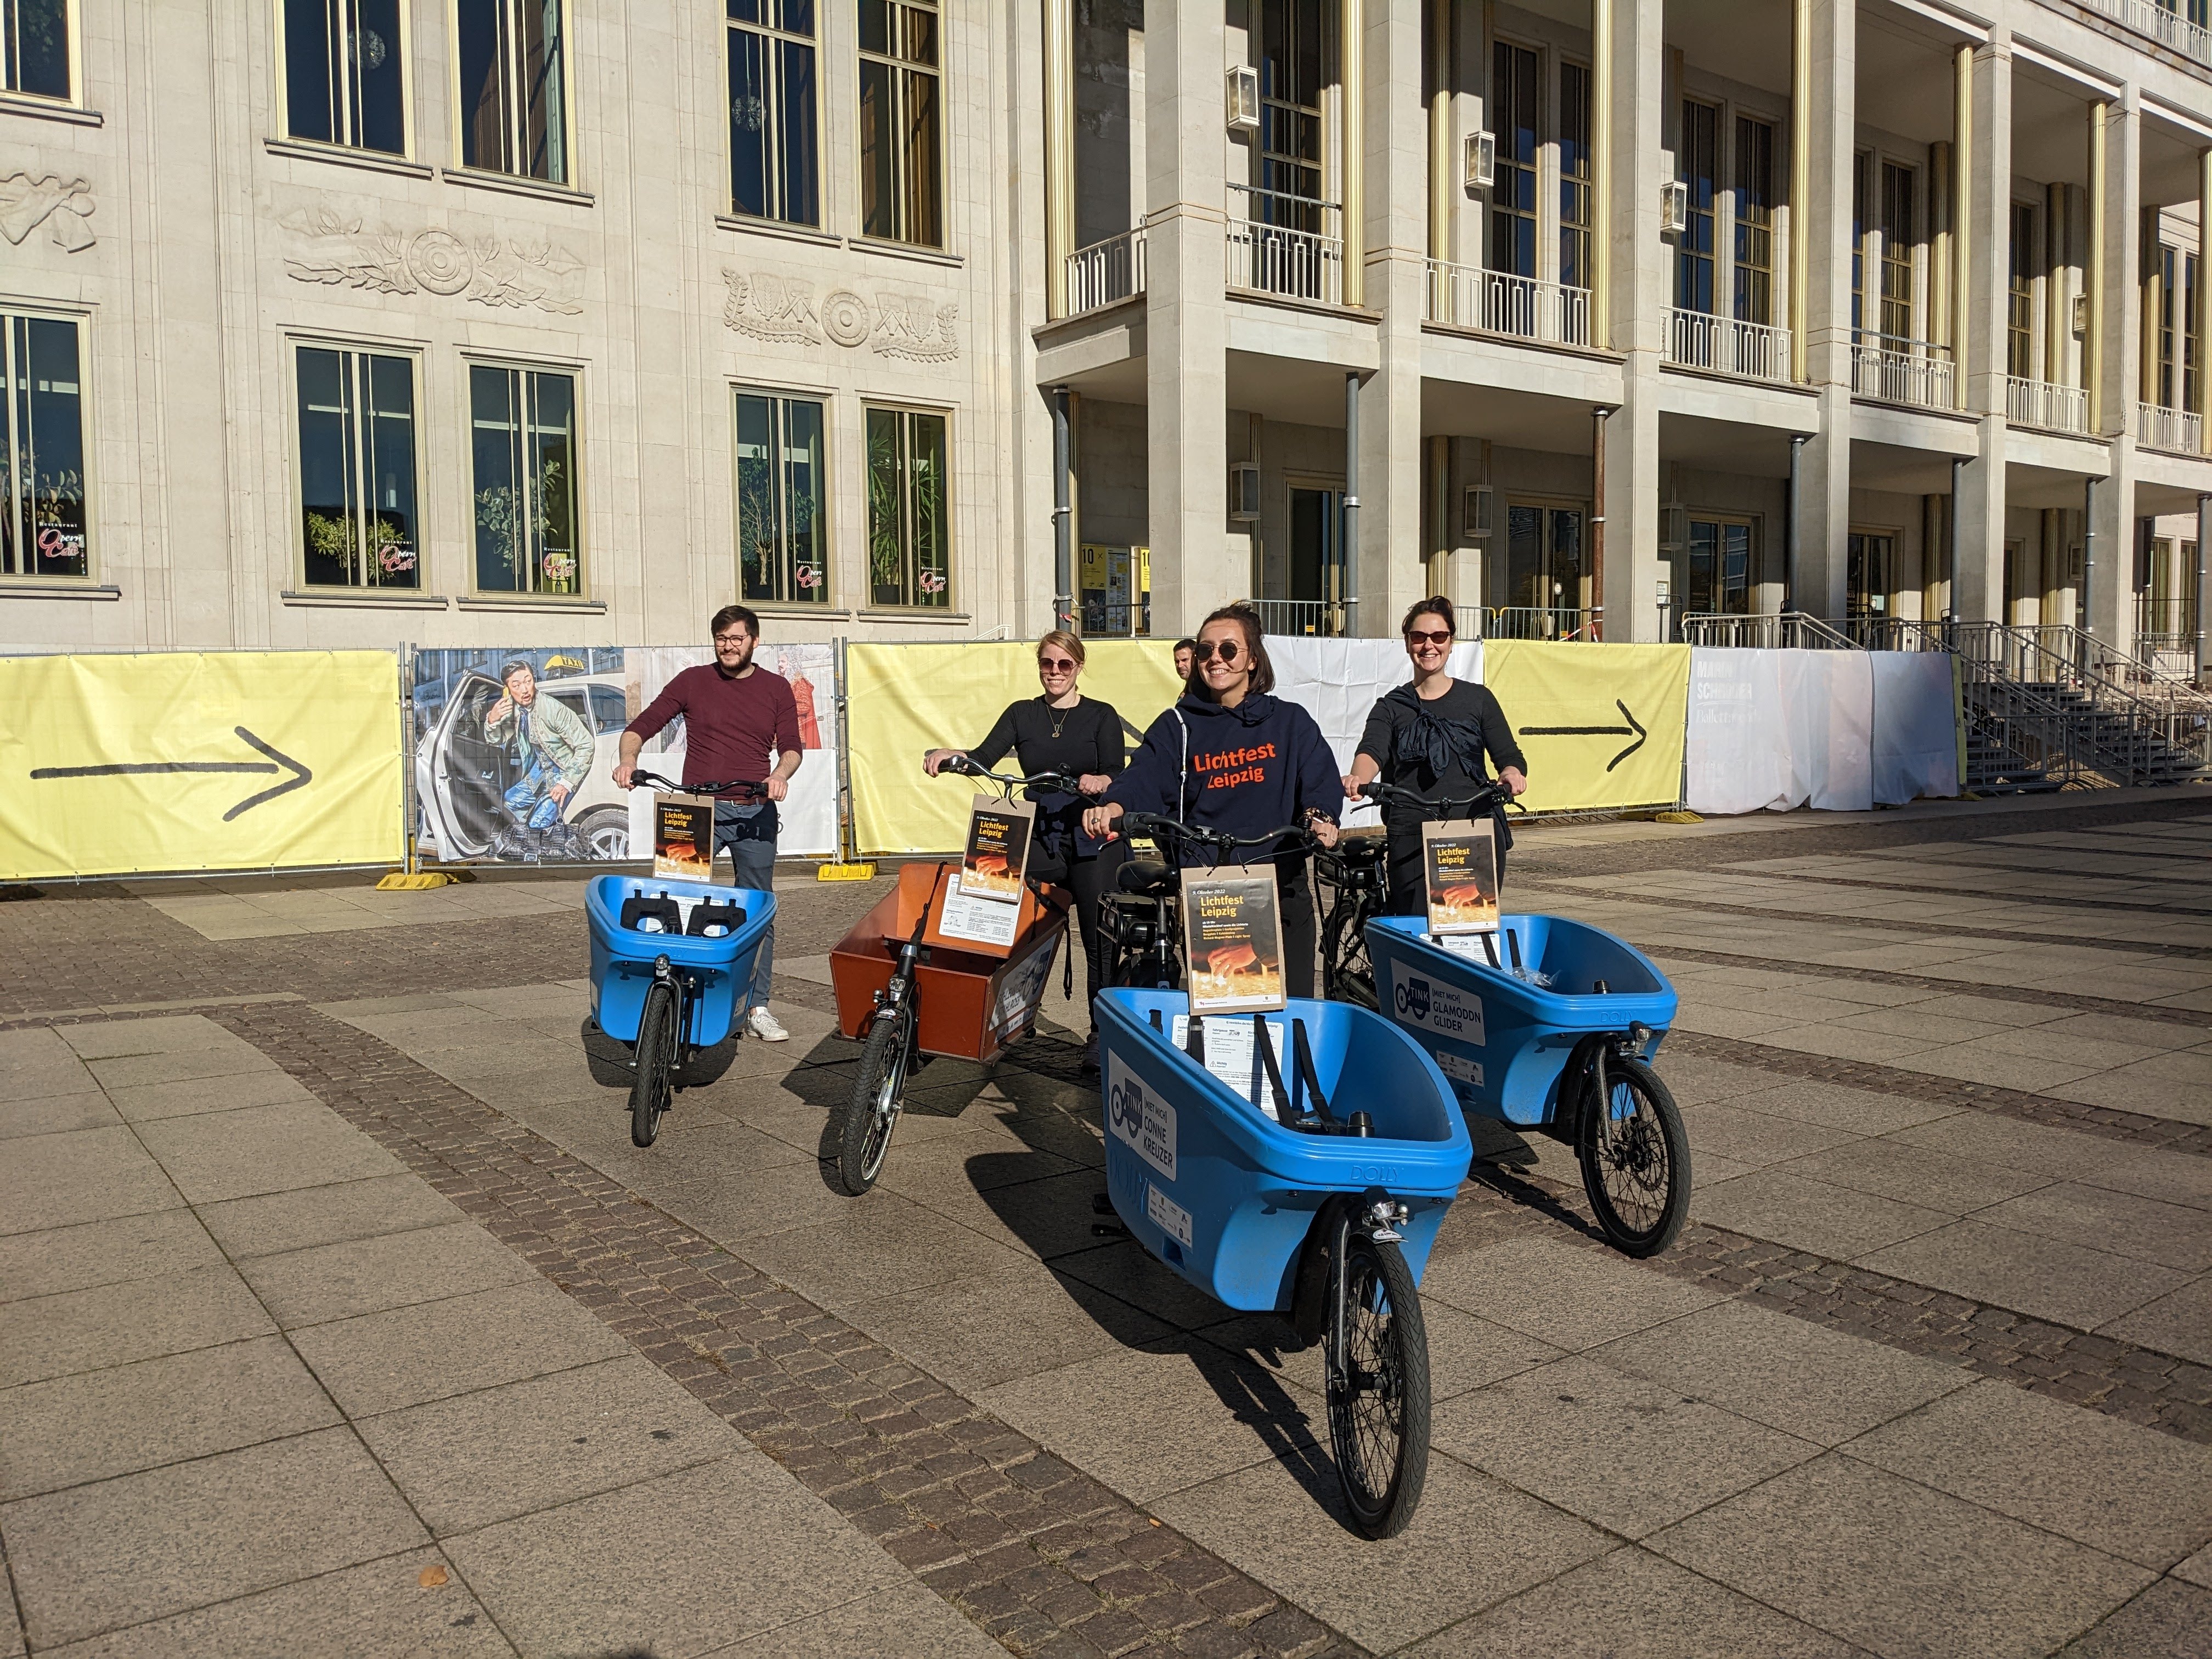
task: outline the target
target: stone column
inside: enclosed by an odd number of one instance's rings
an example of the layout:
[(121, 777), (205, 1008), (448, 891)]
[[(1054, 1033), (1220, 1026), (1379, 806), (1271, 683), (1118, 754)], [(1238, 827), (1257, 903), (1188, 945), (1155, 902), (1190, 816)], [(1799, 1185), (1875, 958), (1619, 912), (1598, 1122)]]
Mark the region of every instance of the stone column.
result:
[(2207, 282), (2212, 279), (2212, 148), (2199, 153), (2199, 237), (2196, 315), (2187, 321), (2194, 334), (2198, 371), (2197, 395), (2192, 410), (2200, 419), (2200, 445), (2212, 454), (2212, 305), (2206, 304)]
[(1650, 641), (1658, 638), (1657, 583), (1663, 573), (1660, 562), (1659, 366), (1665, 340), (1672, 247), (1659, 234), (1660, 195), (1666, 175), (1662, 160), (1664, 0), (1594, 0), (1611, 49), (1598, 57), (1595, 75), (1594, 162), (1606, 189), (1598, 197), (1596, 240), (1604, 304), (1595, 308), (1597, 341), (1625, 354), (1623, 404), (1607, 418), (1606, 497), (1597, 507), (1606, 518), (1604, 639), (1611, 641)]
[[(1952, 336), (1957, 406), (1970, 409), (1966, 322), (1972, 278), (1971, 229), (1975, 206), (1974, 106), (1975, 81), (1974, 47), (1962, 44), (1954, 49), (1954, 87), (1952, 191), (1950, 199)], [(1868, 272), (1869, 294), (1876, 288), (1875, 273)], [(1869, 180), (1869, 196), (1873, 195), (1880, 182)], [(2003, 177), (2009, 179), (2009, 156)], [(1870, 200), (1869, 212), (1877, 210)]]
[(2124, 653), (2131, 647), (2134, 620), (2133, 581), (2136, 542), (2133, 413), (2141, 348), (2141, 315), (2137, 307), (2142, 154), (2139, 88), (2130, 83), (2117, 105), (2107, 105), (2096, 129), (2101, 138), (2102, 167), (2093, 175), (2093, 218), (2088, 228), (2093, 264), (2090, 326), (2095, 369), (2090, 381), (2094, 428), (2108, 437), (2110, 471), (2097, 489), (2093, 532), (2098, 563), (2086, 624), (2100, 641)]
[(1370, 307), (1381, 311), (1381, 368), (1364, 380), (1358, 395), (1358, 633), (1387, 637), (1405, 606), (1427, 592), (1422, 537), (1421, 335), (1431, 202), (1427, 186), (1428, 120), (1420, 100), (1404, 93), (1422, 84), (1424, 34), (1422, 0), (1364, 0), (1366, 18), (1364, 112), (1365, 291)]
[[(1376, 11), (1395, 21), (1394, 0), (1379, 0), (1371, 9), (1368, 0), (1340, 0), (1339, 85), (1340, 163), (1343, 246), (1343, 304), (1356, 307), (1363, 304), (1366, 252), (1364, 186), (1367, 171), (1366, 153), (1370, 137), (1366, 114), (1366, 37)], [(1414, 21), (1413, 80), (1392, 82), (1387, 80), (1381, 88), (1382, 103), (1390, 104), (1392, 90), (1419, 86), (1419, 23), (1417, 7)]]
[(1964, 620), (2004, 620), (2006, 311), (2009, 285), (2010, 55), (2008, 38), (2002, 33), (1972, 50), (1969, 133), (1960, 143), (1970, 160), (1961, 188), (1966, 210), (1954, 238), (1966, 272), (1954, 294), (1956, 366), (1965, 407), (1979, 414), (1978, 450), (1960, 471), (1957, 542), (1953, 573), (1953, 611)]
[[(2212, 660), (2208, 660), (2207, 620), (2212, 614), (2212, 580), (2208, 580), (2208, 570), (2212, 570), (2212, 495), (2199, 495), (2197, 503), (2197, 549), (2192, 568), (2185, 573), (2194, 599), (2193, 651), (2198, 680), (2201, 685)], [(2200, 283), (2205, 267), (2200, 264)], [(2200, 366), (2206, 361), (2200, 356)]]
[(1805, 311), (1793, 324), (1802, 334), (1806, 378), (1820, 390), (1819, 430), (1802, 448), (1796, 506), (1798, 556), (1792, 605), (1817, 617), (1840, 617), (1844, 611), (1850, 480), (1852, 332), (1851, 325), (1852, 169), (1855, 130), (1856, 9), (1850, 0), (1811, 0), (1803, 17), (1810, 34), (1804, 51), (1815, 68), (1808, 86), (1809, 107), (1796, 125), (1808, 143), (1803, 205), (1792, 202), (1792, 230), (1802, 224), (1807, 275)]
[(1146, 297), (1147, 493), (1154, 633), (1171, 639), (1247, 588), (1249, 574), (1227, 551), (1224, 254), (1224, 46), (1219, 8), (1157, 8), (1147, 21), (1146, 101), (1148, 291)]
[(1076, 246), (1073, 0), (1044, 0), (1042, 61), (1044, 112), (1046, 278), (1048, 316), (1057, 319), (1067, 315), (1066, 262)]

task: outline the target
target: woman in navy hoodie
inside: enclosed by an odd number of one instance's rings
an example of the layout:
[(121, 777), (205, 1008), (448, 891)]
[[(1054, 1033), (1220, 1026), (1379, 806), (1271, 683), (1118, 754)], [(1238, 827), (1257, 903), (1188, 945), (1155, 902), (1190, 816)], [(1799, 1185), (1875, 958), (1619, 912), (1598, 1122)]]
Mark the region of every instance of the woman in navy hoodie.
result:
[[(1324, 846), (1334, 846), (1345, 799), (1340, 774), (1319, 728), (1306, 709), (1271, 696), (1275, 677), (1263, 646), (1261, 618), (1249, 605), (1231, 605), (1211, 613), (1197, 635), (1193, 670), (1183, 697), (1152, 723), (1127, 769), (1085, 815), (1085, 829), (1094, 836), (1105, 836), (1125, 810), (1163, 815), (1241, 836), (1257, 836), (1292, 823), (1309, 824)], [(1236, 855), (1245, 865), (1274, 861), (1279, 884), (1288, 994), (1296, 998), (1313, 995), (1315, 921), (1304, 851), (1277, 857), (1263, 846)], [(1193, 849), (1186, 862), (1209, 862), (1211, 854)]]

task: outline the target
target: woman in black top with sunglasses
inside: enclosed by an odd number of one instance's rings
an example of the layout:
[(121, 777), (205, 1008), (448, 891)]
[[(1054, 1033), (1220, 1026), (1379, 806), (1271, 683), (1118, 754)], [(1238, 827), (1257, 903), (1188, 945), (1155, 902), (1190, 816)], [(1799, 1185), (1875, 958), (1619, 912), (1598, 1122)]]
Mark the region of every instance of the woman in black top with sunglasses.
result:
[[(925, 754), (923, 769), (933, 777), (945, 761), (959, 752), (988, 769), (1012, 751), (1024, 775), (1055, 770), (1079, 778), (1083, 796), (1030, 789), (1038, 812), (1027, 865), (1029, 876), (1067, 887), (1075, 901), (1091, 993), (1094, 997), (1103, 978), (1098, 928), (1100, 896), (1113, 886), (1127, 851), (1123, 843), (1085, 834), (1081, 820), (1087, 797), (1100, 795), (1125, 769), (1126, 750), (1121, 718), (1110, 704), (1081, 696), (1077, 684), (1085, 659), (1083, 642), (1072, 633), (1055, 629), (1040, 639), (1036, 653), (1042, 695), (1009, 705), (981, 744), (965, 751), (938, 748)], [(1096, 1066), (1096, 1022), (1083, 1055), (1086, 1066)]]
[[(1448, 669), (1455, 633), (1455, 612), (1449, 599), (1437, 595), (1417, 602), (1402, 618), (1401, 629), (1414, 678), (1378, 700), (1371, 711), (1344, 787), (1353, 794), (1374, 779), (1439, 799), (1464, 799), (1490, 781), (1490, 765), (1516, 797), (1527, 789), (1526, 760), (1494, 693), (1482, 684), (1454, 679)], [(1395, 801), (1387, 811), (1389, 892), (1393, 914), (1414, 915), (1424, 911), (1426, 895), (1422, 867), (1421, 824), (1443, 814)], [(1493, 810), (1499, 878), (1511, 840), (1502, 807)]]

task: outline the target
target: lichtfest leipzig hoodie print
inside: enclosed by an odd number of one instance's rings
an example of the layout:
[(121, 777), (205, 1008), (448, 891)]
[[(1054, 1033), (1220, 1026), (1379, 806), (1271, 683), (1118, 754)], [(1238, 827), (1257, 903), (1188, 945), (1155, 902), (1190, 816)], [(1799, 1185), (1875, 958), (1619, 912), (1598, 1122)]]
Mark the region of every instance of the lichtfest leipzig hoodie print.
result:
[[(1295, 822), (1308, 807), (1340, 820), (1346, 803), (1337, 763), (1312, 716), (1302, 706), (1254, 692), (1232, 708), (1187, 694), (1152, 724), (1126, 770), (1103, 798), (1131, 811), (1165, 815), (1239, 836), (1255, 836)], [(1241, 851), (1230, 861), (1249, 863), (1267, 860), (1271, 850), (1264, 847)], [(1185, 861), (1212, 862), (1211, 854), (1189, 848)]]

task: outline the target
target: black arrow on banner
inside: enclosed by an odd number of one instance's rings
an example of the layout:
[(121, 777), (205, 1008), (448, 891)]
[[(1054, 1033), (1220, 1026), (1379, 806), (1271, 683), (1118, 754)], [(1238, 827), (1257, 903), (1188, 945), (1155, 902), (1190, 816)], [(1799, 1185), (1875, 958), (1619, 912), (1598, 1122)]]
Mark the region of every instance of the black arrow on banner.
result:
[(313, 776), (309, 769), (255, 736), (244, 726), (237, 726), (234, 733), (252, 749), (270, 758), (264, 762), (170, 762), (33, 769), (29, 775), (33, 781), (44, 781), (130, 775), (187, 774), (275, 774), (287, 769), (294, 775), (289, 780), (241, 800), (222, 816), (226, 823), (250, 810), (307, 784)]
[(1606, 770), (1609, 773), (1641, 747), (1648, 736), (1646, 730), (1626, 707), (1625, 701), (1616, 700), (1616, 704), (1626, 726), (1537, 727), (1521, 727), (1521, 736), (1626, 736), (1634, 739), (1607, 764)]

